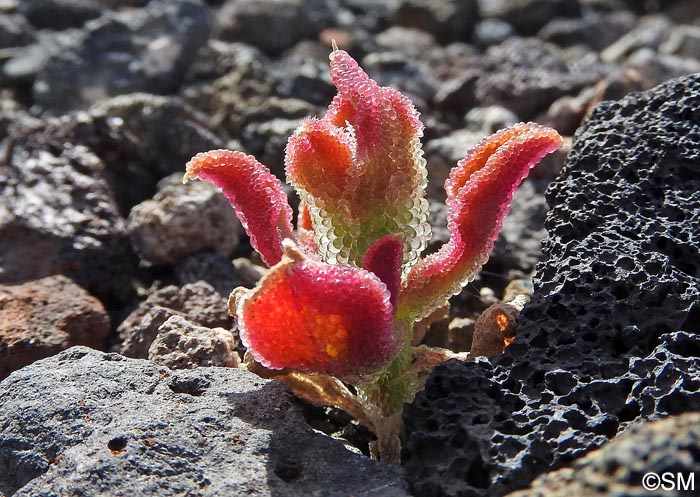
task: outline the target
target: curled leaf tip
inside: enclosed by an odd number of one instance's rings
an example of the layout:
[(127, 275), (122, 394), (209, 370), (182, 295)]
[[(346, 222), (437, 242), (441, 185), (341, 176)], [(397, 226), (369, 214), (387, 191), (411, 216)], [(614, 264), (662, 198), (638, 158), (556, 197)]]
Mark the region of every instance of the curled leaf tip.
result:
[(486, 261), (496, 239), (502, 228), (502, 220), (508, 211), (514, 192), (532, 167), (545, 156), (562, 146), (562, 139), (555, 130), (532, 123), (520, 123), (496, 133), (480, 142), (452, 171), (445, 185), (447, 196), (449, 241), (440, 250), (421, 261), (410, 273), (402, 301), (405, 312), (420, 318), (430, 313), (452, 295), (458, 292), (476, 273)]
[(183, 181), (194, 179), (203, 179), (211, 182), (221, 189), (224, 195), (229, 201), (237, 216), (250, 238), (251, 244), (268, 266), (274, 265), (282, 258), (282, 241), (286, 238), (294, 238), (292, 224), (292, 211), (281, 183), (268, 169), (253, 157), (240, 152), (225, 150), (215, 150), (198, 154), (187, 164)]

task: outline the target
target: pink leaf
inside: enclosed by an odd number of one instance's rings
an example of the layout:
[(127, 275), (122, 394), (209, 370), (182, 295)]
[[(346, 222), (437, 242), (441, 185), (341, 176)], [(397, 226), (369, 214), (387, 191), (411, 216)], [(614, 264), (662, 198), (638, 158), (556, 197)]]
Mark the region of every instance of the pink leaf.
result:
[(413, 103), (394, 89), (381, 87), (364, 72), (350, 55), (341, 50), (334, 50), (330, 57), (331, 78), (339, 91), (323, 120), (306, 120), (289, 140), (286, 159), (288, 177), (308, 206), (313, 220), (314, 236), (320, 256), (327, 262), (361, 264), (365, 253), (375, 240), (392, 233), (402, 236), (404, 272), (415, 263), (427, 243), (430, 231), (427, 221), (428, 207), (425, 197), (426, 171), (420, 141), (423, 127)]
[(401, 267), (403, 252), (403, 246), (400, 236), (391, 234), (378, 239), (369, 249), (365, 255), (363, 262), (363, 268), (373, 273), (386, 285), (391, 297), (390, 301), (395, 310), (401, 283)]
[(412, 269), (400, 301), (400, 315), (412, 315), (417, 319), (424, 317), (440, 306), (452, 295), (460, 291), (464, 284), (471, 279), (486, 261), (496, 239), (501, 230), (503, 217), (507, 214), (514, 192), (532, 167), (547, 154), (560, 147), (562, 140), (555, 130), (532, 123), (520, 123), (486, 138), (469, 153), (467, 157), (458, 163), (446, 183), (448, 214), (448, 228), (452, 237), (440, 250), (421, 261)]
[(392, 308), (386, 286), (371, 272), (348, 265), (331, 265), (304, 258), (295, 248), (260, 281), (256, 288), (238, 298), (236, 305), (241, 338), (255, 360), (267, 367), (275, 369), (290, 368), (302, 371), (334, 375), (346, 381), (355, 382), (364, 377), (378, 372), (393, 359), (400, 346), (400, 339), (392, 327)]
[(338, 203), (345, 192), (348, 181), (349, 169), (353, 167), (354, 142), (347, 133), (323, 120), (310, 119), (303, 122), (289, 139), (285, 159), (288, 181), (296, 187), (302, 189), (329, 209), (335, 211), (339, 209)]
[(187, 171), (183, 179), (184, 182), (194, 178), (207, 180), (219, 187), (234, 209), (237, 216), (250, 238), (252, 247), (260, 254), (264, 262), (269, 266), (276, 264), (282, 257), (282, 241), (286, 238), (294, 239), (292, 228), (292, 211), (281, 183), (270, 171), (253, 157), (239, 152), (224, 150), (215, 150), (197, 155), (187, 164)]

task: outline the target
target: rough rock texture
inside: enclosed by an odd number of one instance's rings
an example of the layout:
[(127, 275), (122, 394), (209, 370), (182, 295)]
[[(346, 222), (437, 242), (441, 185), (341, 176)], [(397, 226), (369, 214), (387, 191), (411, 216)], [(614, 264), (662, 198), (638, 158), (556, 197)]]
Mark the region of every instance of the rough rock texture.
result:
[(189, 369), (200, 366), (239, 367), (240, 359), (236, 350), (236, 338), (233, 333), (222, 328), (208, 328), (195, 325), (178, 315), (173, 315), (158, 328), (158, 334), (149, 349), (148, 359), (157, 364), (174, 369)]
[(134, 360), (76, 347), (14, 373), (0, 385), (0, 495), (46, 497), (58, 495), (129, 496), (189, 495), (195, 497), (232, 495), (305, 497), (310, 495), (383, 497), (406, 496), (401, 471), (394, 466), (381, 465), (346, 449), (340, 442), (310, 430), (304, 421), (289, 391), (279, 382), (263, 380), (243, 370), (228, 368), (203, 368), (175, 371), (141, 360)]
[(175, 177), (167, 177), (159, 183), (160, 189), (152, 199), (144, 201), (133, 208), (127, 219), (127, 227), (134, 249), (143, 260), (155, 265), (172, 265), (182, 260), (185, 256), (204, 250), (209, 250), (225, 255), (231, 255), (238, 245), (241, 226), (228, 202), (218, 189), (209, 183), (195, 182), (183, 185), (181, 180), (182, 174), (176, 173)]
[(0, 380), (12, 372), (37, 360), (50, 356), (75, 345), (83, 345), (95, 348), (103, 348), (105, 339), (109, 331), (110, 321), (101, 303), (67, 277), (61, 276), (53, 276), (15, 286), (0, 286)]
[(424, 391), (404, 413), (407, 431), (404, 459), (416, 496), (498, 496), (530, 483), (540, 473), (565, 465), (615, 436), (632, 421), (700, 409), (700, 216), (700, 74), (666, 83), (647, 93), (633, 94), (620, 101), (601, 103), (578, 133), (562, 175), (547, 193), (552, 208), (545, 224), (550, 236), (544, 247), (546, 260), (537, 267), (534, 297), (522, 313), (517, 339), (499, 359), (441, 364), (432, 374)]
[(208, 116), (183, 103), (179, 97), (161, 96), (145, 93), (131, 93), (102, 101), (92, 107), (89, 112), (93, 119), (117, 118), (117, 123), (125, 128), (125, 133), (133, 135), (132, 139), (138, 140), (138, 148), (144, 156), (142, 167), (150, 164), (152, 169), (162, 176), (182, 170), (183, 164), (192, 155), (194, 151), (203, 147), (211, 147), (222, 146), (225, 140), (210, 130)]
[(481, 16), (489, 18), (493, 17), (503, 20), (516, 27), (522, 34), (532, 34), (553, 18), (580, 15), (580, 6), (578, 1), (574, 0), (509, 0), (505, 1), (481, 0), (479, 2)]
[[(651, 471), (657, 475), (672, 474), (672, 481), (663, 481), (652, 478), (646, 484), (651, 487), (665, 485), (655, 490), (661, 495), (670, 495), (676, 497), (691, 497), (697, 495), (697, 482), (694, 475), (700, 472), (700, 414), (689, 413), (653, 422), (633, 424), (620, 436), (575, 462), (573, 466), (538, 477), (529, 489), (512, 493), (507, 497), (569, 497), (574, 496), (611, 497), (647, 496), (651, 493), (644, 489), (641, 478)], [(680, 472), (681, 480), (676, 477)]]
[(88, 20), (98, 17), (103, 6), (99, 0), (24, 0), (18, 4), (18, 10), (37, 28), (45, 28), (61, 30), (82, 25)]
[(251, 112), (250, 107), (257, 107), (260, 102), (268, 102), (273, 82), (269, 72), (270, 61), (261, 51), (243, 43), (225, 43), (215, 40), (211, 40), (202, 50), (186, 75), (186, 85), (182, 93), (188, 103), (206, 113), (212, 126), (220, 127), (227, 130), (231, 136), (238, 136), (246, 122), (245, 115)]
[[(269, 53), (277, 53), (303, 39), (312, 37), (332, 22), (332, 14), (337, 7), (335, 1), (303, 0), (263, 0), (252, 2), (245, 0), (228, 0), (222, 8), (217, 18), (219, 37), (227, 41), (239, 41), (249, 44)], [(269, 36), (268, 32), (273, 32), (276, 36)]]
[(227, 299), (233, 289), (244, 284), (244, 280), (234, 267), (230, 258), (211, 252), (199, 252), (185, 258), (185, 259), (174, 267), (175, 275), (180, 285), (184, 285), (200, 281), (205, 281), (215, 288), (220, 295)]
[(194, 324), (210, 328), (221, 327), (230, 330), (233, 326), (233, 319), (228, 315), (226, 299), (219, 294), (213, 287), (204, 281), (184, 285), (181, 289), (175, 286), (167, 286), (153, 293), (143, 302), (119, 325), (117, 332), (120, 342), (114, 346), (114, 350), (128, 357), (147, 358), (149, 349), (161, 326), (173, 315), (181, 315)]
[(68, 129), (79, 124), (75, 121), (62, 120), (50, 123), (40, 129), (24, 134), (15, 140), (0, 159), (0, 241), (0, 283), (17, 283), (54, 274), (65, 274), (90, 291), (103, 298), (123, 298), (129, 289), (129, 276), (132, 271), (129, 242), (115, 198), (106, 178), (107, 174), (105, 165), (96, 154), (77, 140), (68, 138), (71, 133)]
[[(496, 241), (485, 270), (507, 274), (511, 270), (520, 271), (524, 274), (530, 274), (542, 255), (541, 250), (542, 240), (546, 238), (546, 233), (542, 226), (547, 212), (547, 206), (542, 193), (546, 187), (546, 182), (525, 181), (519, 188), (514, 195), (509, 214), (503, 221), (503, 230)], [(508, 275), (510, 279), (517, 275)]]
[(132, 92), (143, 91), (159, 94), (168, 94), (177, 90), (189, 65), (193, 62), (197, 49), (206, 43), (209, 33), (208, 12), (200, 0), (154, 0), (142, 9), (130, 10), (120, 13), (108, 13), (88, 23), (78, 36), (69, 39), (61, 49), (49, 59), (38, 74), (33, 86), (33, 96), (40, 107), (49, 113), (58, 114), (77, 108), (83, 108), (108, 97)]
[(468, 39), (475, 21), (478, 17), (476, 0), (449, 0), (445, 1), (425, 0), (401, 0), (394, 14), (394, 21), (398, 25), (417, 28), (433, 35), (442, 42), (450, 41), (454, 39)]
[(553, 45), (534, 38), (512, 38), (497, 46), (490, 47), (481, 61), (482, 74), (475, 83), (474, 92), (479, 102), (483, 105), (499, 104), (513, 111), (522, 119), (530, 119), (538, 112), (544, 111), (554, 100), (563, 95), (574, 94), (585, 87), (594, 84), (608, 72), (594, 52), (583, 50), (575, 54), (563, 50)]
[(572, 46), (578, 44), (584, 44), (598, 51), (610, 45), (635, 26), (637, 19), (631, 12), (624, 10), (603, 14), (590, 13), (580, 18), (574, 19), (555, 18), (548, 22), (537, 35), (545, 41), (551, 42), (563, 47)]
[(100, 298), (125, 300), (129, 290), (134, 261), (123, 217), (133, 205), (151, 196), (159, 178), (175, 171), (181, 171), (186, 161), (199, 151), (223, 147), (223, 142), (204, 127), (202, 120), (178, 99), (142, 94), (133, 94), (105, 101), (84, 112), (78, 112), (59, 118), (52, 118), (26, 126), (16, 122), (11, 127), (7, 147), (0, 155), (0, 260), (0, 283), (16, 283), (59, 273), (67, 275)]

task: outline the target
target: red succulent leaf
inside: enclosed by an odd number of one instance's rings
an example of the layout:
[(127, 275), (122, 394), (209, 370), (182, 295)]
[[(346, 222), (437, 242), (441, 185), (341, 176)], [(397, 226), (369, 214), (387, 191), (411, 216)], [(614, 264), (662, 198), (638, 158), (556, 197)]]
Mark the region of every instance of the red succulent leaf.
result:
[(363, 262), (363, 268), (373, 273), (386, 285), (391, 297), (390, 301), (395, 310), (401, 284), (401, 270), (403, 254), (403, 244), (401, 239), (398, 235), (390, 234), (379, 239), (369, 248), (364, 257)]
[(426, 171), (420, 142), (423, 126), (411, 101), (394, 89), (381, 87), (364, 72), (350, 55), (341, 50), (334, 50), (330, 57), (331, 77), (338, 91), (324, 119), (305, 121), (290, 139), (287, 149), (286, 164), (289, 181), (300, 191), (300, 196), (307, 202), (313, 222), (315, 242), (322, 260), (337, 263), (348, 262), (360, 267), (365, 253), (376, 240), (390, 233), (401, 235), (403, 245), (404, 275), (417, 260), (429, 237), (430, 229), (427, 223), (428, 205), (425, 199)]
[(532, 123), (520, 123), (483, 140), (454, 169), (446, 183), (448, 214), (448, 228), (452, 237), (440, 250), (421, 261), (410, 272), (406, 287), (401, 296), (399, 313), (420, 319), (442, 305), (452, 295), (458, 292), (476, 273), (486, 261), (496, 239), (502, 228), (502, 220), (508, 211), (514, 192), (532, 167), (546, 155), (560, 147), (562, 140), (555, 130)]
[(323, 120), (310, 119), (303, 122), (289, 139), (285, 159), (288, 181), (295, 186), (302, 189), (312, 196), (322, 201), (324, 206), (334, 211), (338, 209), (336, 203), (341, 199), (348, 180), (348, 170), (353, 166), (353, 157), (354, 143), (351, 137), (341, 129)]
[(256, 288), (244, 294), (239, 294), (235, 303), (242, 340), (255, 360), (267, 367), (275, 369), (290, 368), (306, 372), (329, 374), (350, 382), (357, 382), (363, 377), (376, 373), (392, 360), (399, 348), (401, 339), (394, 331), (392, 323), (392, 308), (386, 286), (371, 272), (348, 265), (331, 265), (305, 258), (296, 248), (288, 248), (286, 256), (265, 275)]
[(281, 183), (268, 169), (253, 157), (240, 152), (225, 150), (215, 150), (197, 155), (187, 164), (187, 170), (182, 182), (192, 179), (203, 179), (211, 182), (220, 188), (233, 207), (237, 216), (250, 238), (252, 247), (259, 253), (266, 264), (270, 267), (280, 261), (283, 252), (282, 241), (286, 238), (294, 239), (292, 224), (292, 211)]
[(297, 235), (299, 244), (308, 249), (309, 252), (313, 253), (317, 253), (316, 244), (313, 239), (313, 226), (307, 203), (303, 200), (300, 200), (297, 221)]

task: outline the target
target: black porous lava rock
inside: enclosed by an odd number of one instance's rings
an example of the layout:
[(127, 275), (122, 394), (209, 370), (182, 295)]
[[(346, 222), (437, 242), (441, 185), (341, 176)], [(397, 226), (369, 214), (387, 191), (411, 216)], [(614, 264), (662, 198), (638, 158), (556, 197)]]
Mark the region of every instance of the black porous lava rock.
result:
[[(700, 471), (700, 413), (687, 413), (652, 422), (634, 423), (622, 434), (599, 449), (576, 461), (574, 465), (539, 477), (533, 483), (530, 488), (512, 493), (507, 497), (568, 497), (575, 496), (598, 497), (627, 497), (652, 495), (643, 487), (644, 483), (661, 494), (683, 497), (694, 497), (698, 495), (694, 476)], [(654, 477), (643, 481), (644, 476), (650, 473), (658, 475), (672, 474), (671, 479), (660, 480)]]
[(450, 361), (435, 369), (424, 390), (405, 411), (406, 435), (404, 461), (415, 496), (498, 496), (528, 485), (536, 476), (568, 464), (614, 437), (631, 422), (700, 410), (700, 196), (700, 75), (692, 75), (662, 84), (649, 92), (632, 94), (620, 101), (601, 103), (578, 132), (563, 173), (546, 194), (551, 209), (545, 225), (550, 235), (544, 246), (545, 260), (537, 267), (534, 298), (522, 313), (517, 340), (499, 358), (464, 362)]
[(305, 497), (309, 495), (375, 497), (407, 497), (401, 470), (395, 466), (379, 464), (345, 448), (341, 442), (310, 430), (290, 392), (282, 383), (262, 379), (249, 372), (233, 368), (198, 368), (194, 370), (171, 370), (144, 360), (127, 359), (116, 354), (106, 354), (83, 347), (75, 347), (15, 372), (0, 384), (0, 494), (16, 497), (46, 497), (58, 495), (143, 496), (186, 495), (197, 497), (233, 495)]

